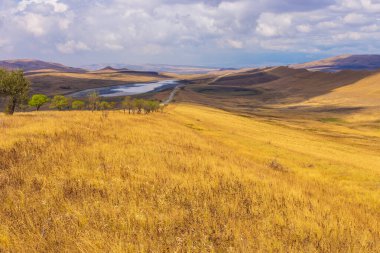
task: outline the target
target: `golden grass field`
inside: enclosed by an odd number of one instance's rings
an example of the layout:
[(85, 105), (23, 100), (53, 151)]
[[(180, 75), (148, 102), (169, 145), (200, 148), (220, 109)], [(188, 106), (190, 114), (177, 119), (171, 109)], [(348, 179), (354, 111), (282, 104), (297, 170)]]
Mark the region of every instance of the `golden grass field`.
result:
[(349, 125), (332, 120), (318, 121), (277, 121), (269, 118), (240, 116), (220, 110), (188, 104), (170, 105), (166, 112), (147, 115), (130, 115), (117, 111), (106, 114), (99, 112), (57, 112), (19, 113), (12, 117), (0, 115), (0, 252), (380, 252), (380, 122), (368, 127)]

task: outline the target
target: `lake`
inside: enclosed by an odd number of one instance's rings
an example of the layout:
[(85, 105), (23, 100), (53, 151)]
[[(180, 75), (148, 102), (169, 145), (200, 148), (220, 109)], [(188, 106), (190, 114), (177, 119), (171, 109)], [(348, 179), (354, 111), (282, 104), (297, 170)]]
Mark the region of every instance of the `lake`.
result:
[(163, 81), (147, 83), (142, 83), (130, 84), (115, 86), (106, 87), (90, 89), (85, 90), (71, 94), (72, 97), (86, 97), (90, 93), (96, 91), (101, 97), (114, 97), (134, 95), (141, 94), (153, 91), (157, 92), (169, 88), (173, 88), (179, 85), (181, 81), (175, 80), (163, 80)]

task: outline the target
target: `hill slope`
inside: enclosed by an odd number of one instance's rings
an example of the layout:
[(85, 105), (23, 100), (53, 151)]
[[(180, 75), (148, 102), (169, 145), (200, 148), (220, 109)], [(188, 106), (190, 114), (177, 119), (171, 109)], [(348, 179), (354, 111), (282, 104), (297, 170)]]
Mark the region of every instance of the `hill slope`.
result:
[(40, 71), (54, 71), (74, 73), (82, 73), (86, 72), (86, 70), (78, 68), (69, 67), (58, 63), (54, 63), (37, 60), (29, 59), (17, 59), (15, 60), (8, 60), (0, 61), (0, 68), (10, 69), (14, 70), (15, 69), (21, 69), (25, 71), (26, 72), (39, 70)]
[(294, 69), (286, 67), (273, 67), (275, 68), (254, 69), (243, 71), (225, 73), (217, 78), (210, 77), (206, 79), (193, 80), (193, 84), (187, 87), (182, 97), (185, 101), (204, 102), (213, 105), (229, 104), (230, 107), (239, 107), (239, 105), (248, 107), (252, 106), (256, 107), (263, 106), (274, 106), (290, 104), (302, 102), (315, 97), (330, 93), (333, 90), (356, 82), (373, 74), (367, 71), (343, 71), (336, 73), (314, 72), (308, 71), (304, 69)]
[(380, 69), (380, 55), (343, 55), (316, 61), (307, 63), (290, 65), (290, 67), (298, 69), (306, 69), (316, 71), (322, 71), (333, 72), (343, 70), (373, 70)]
[(111, 112), (106, 115), (99, 112), (49, 112), (18, 114), (13, 117), (0, 116), (1, 125), (6, 131), (0, 131), (0, 194), (2, 202), (0, 206), (0, 251), (21, 252), (187, 252), (260, 252), (264, 251), (293, 252), (377, 252), (380, 248), (380, 167), (380, 134), (378, 128), (363, 130), (331, 123), (311, 122), (289, 122), (285, 125), (260, 118), (241, 117), (222, 111), (203, 107), (182, 104), (169, 107), (169, 112), (149, 115), (130, 115), (119, 112)]
[(370, 107), (373, 106), (380, 106), (380, 71), (372, 75), (362, 79), (349, 85), (339, 87), (324, 95), (318, 96), (308, 101), (309, 103), (329, 104), (362, 106)]

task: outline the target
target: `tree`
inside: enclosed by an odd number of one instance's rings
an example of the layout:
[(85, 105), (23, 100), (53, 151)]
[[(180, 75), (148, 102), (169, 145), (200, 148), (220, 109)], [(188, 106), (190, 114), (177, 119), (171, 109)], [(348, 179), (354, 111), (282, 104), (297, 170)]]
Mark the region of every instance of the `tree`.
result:
[(159, 102), (157, 101), (150, 100), (146, 100), (145, 102), (144, 100), (144, 111), (147, 113), (156, 112), (158, 110), (159, 106)]
[(83, 110), (85, 107), (85, 102), (80, 100), (77, 100), (73, 101), (71, 107), (73, 108), (71, 109), (78, 110)]
[(62, 110), (68, 107), (69, 103), (68, 99), (64, 96), (60, 95), (55, 95), (51, 102), (50, 108), (55, 108), (61, 111)]
[(144, 100), (142, 99), (134, 99), (133, 102), (133, 107), (137, 109), (137, 112), (140, 114), (141, 113), (143, 108), (144, 108)]
[(28, 95), (29, 91), (29, 81), (24, 77), (24, 73), (20, 70), (12, 71), (7, 71), (0, 68), (0, 96), (5, 96), (8, 100), (5, 112), (10, 115), (13, 115), (17, 106), (18, 106), (22, 103), (27, 100)]
[(116, 102), (109, 102), (109, 109), (111, 110), (115, 108), (116, 106)]
[(107, 110), (112, 109), (111, 106), (112, 108), (111, 104), (105, 101), (101, 101), (99, 104), (99, 109), (102, 110)]
[(124, 114), (127, 109), (130, 115), (131, 113), (131, 112), (134, 108), (133, 102), (130, 97), (127, 96), (127, 98), (126, 96), (122, 103), (122, 107), (124, 111)]
[(28, 105), (32, 107), (36, 107), (36, 110), (39, 111), (40, 107), (49, 102), (49, 98), (45, 95), (41, 94), (35, 94), (37, 95), (33, 95), (31, 99), (29, 100)]
[(100, 98), (99, 94), (95, 91), (91, 92), (88, 96), (88, 98), (89, 108), (90, 108), (92, 112), (98, 109), (100, 102)]

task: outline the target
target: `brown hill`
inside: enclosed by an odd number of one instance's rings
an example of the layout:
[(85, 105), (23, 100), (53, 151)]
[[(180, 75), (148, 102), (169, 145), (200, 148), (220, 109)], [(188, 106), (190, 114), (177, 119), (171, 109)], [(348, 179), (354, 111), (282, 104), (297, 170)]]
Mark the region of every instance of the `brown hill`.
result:
[(373, 70), (380, 69), (380, 55), (343, 55), (316, 61), (306, 63), (290, 65), (291, 68), (302, 69), (306, 69), (316, 71), (321, 71), (334, 72), (344, 70)]
[(25, 72), (29, 72), (33, 71), (34, 72), (39, 70), (46, 71), (46, 70), (53, 71), (65, 72), (74, 73), (84, 73), (87, 71), (86, 70), (78, 68), (69, 67), (58, 63), (54, 63), (37, 60), (29, 59), (17, 59), (15, 60), (8, 60), (0, 61), (0, 68), (3, 68), (11, 70), (20, 69), (24, 70)]
[(330, 113), (349, 113), (357, 111), (369, 106), (380, 106), (380, 72), (346, 70), (338, 72), (329, 72), (309, 71), (305, 69), (295, 69), (287, 67), (273, 67), (275, 68), (256, 69), (226, 72), (216, 77), (214, 76), (202, 77), (195, 79), (179, 93), (177, 100), (181, 101), (200, 103), (225, 109), (247, 113), (253, 113), (257, 114), (263, 111), (281, 117), (288, 117), (289, 113), (297, 117), (301, 115), (310, 116), (315, 113), (324, 115)]

